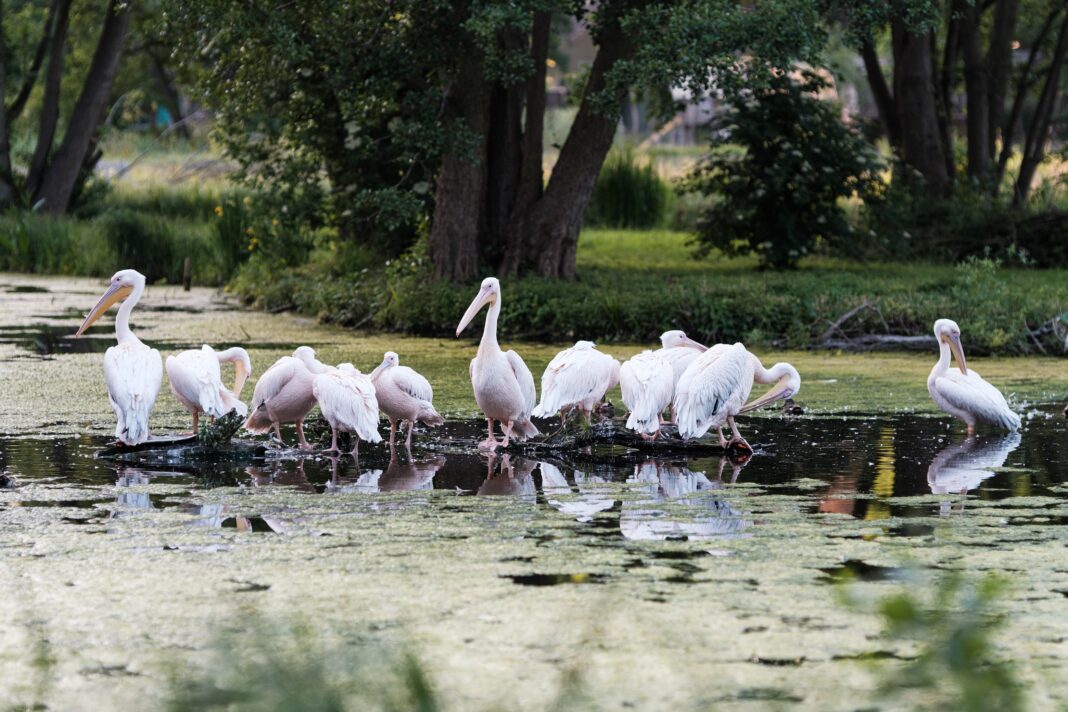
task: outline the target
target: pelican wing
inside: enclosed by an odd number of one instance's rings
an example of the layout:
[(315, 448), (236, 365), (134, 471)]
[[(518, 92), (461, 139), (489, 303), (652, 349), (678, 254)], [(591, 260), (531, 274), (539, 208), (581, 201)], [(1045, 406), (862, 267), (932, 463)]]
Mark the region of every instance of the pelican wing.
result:
[(222, 417), (228, 411), (221, 397), (221, 391), (225, 389), (222, 383), (219, 362), (210, 346), (205, 346), (200, 350), (190, 350), (167, 358), (166, 367), (171, 389), (183, 404), (190, 405), (213, 417)]
[(163, 364), (159, 352), (138, 341), (133, 341), (110, 347), (105, 354), (104, 361), (105, 378), (110, 401), (117, 416), (116, 438), (129, 445), (142, 443), (149, 438), (149, 416), (162, 383)]
[(254, 411), (268, 403), (282, 391), (286, 384), (301, 372), (308, 371), (301, 361), (293, 357), (285, 356), (276, 361), (257, 381), (254, 389), (252, 409)]
[(513, 350), (509, 350), (505, 354), (519, 385), (521, 393), (524, 399), (524, 407), (522, 417), (528, 420), (537, 400), (536, 386), (531, 372), (521, 357)]
[(339, 371), (330, 371), (315, 377), (313, 384), (313, 393), (319, 404), (324, 417), (332, 426), (347, 432), (355, 432), (361, 439), (371, 442), (381, 442), (381, 437), (378, 431), (379, 414), (374, 385), (365, 374), (350, 374)]
[(680, 435), (685, 438), (699, 437), (705, 434), (710, 428), (722, 426), (728, 416), (736, 415), (748, 397), (753, 385), (753, 364), (743, 344), (737, 343), (732, 345), (719, 344), (712, 347), (691, 363), (678, 382), (674, 402), (676, 418)]
[(577, 346), (562, 351), (548, 364), (542, 378), (542, 400), (532, 414), (541, 417), (549, 417), (567, 407), (600, 400), (612, 385), (614, 359), (590, 347)]
[(975, 371), (970, 369), (967, 375), (960, 374), (959, 369), (951, 368), (935, 380), (935, 387), (949, 405), (962, 411), (970, 413), (983, 422), (1010, 430), (1018, 429), (1021, 421), (1018, 415), (1010, 409), (1003, 395), (998, 389), (987, 382)]
[(620, 370), (620, 384), (624, 403), (630, 412), (626, 425), (629, 429), (645, 433), (655, 433), (659, 428), (660, 413), (671, 403), (674, 387), (673, 370), (669, 363), (650, 351), (645, 351), (624, 363)]
[(427, 379), (417, 372), (407, 366), (396, 366), (388, 370), (394, 384), (403, 391), (416, 399), (430, 403), (433, 399), (433, 390)]
[(698, 349), (684, 346), (676, 346), (674, 347), (658, 349), (652, 353), (670, 364), (673, 372), (673, 387), (677, 387), (678, 382), (682, 375), (688, 367), (696, 358), (700, 357), (703, 352)]

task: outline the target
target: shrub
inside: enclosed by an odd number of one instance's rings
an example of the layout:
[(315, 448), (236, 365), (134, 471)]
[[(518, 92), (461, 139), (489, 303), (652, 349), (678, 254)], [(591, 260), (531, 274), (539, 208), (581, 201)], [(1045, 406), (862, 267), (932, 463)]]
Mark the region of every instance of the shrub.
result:
[(637, 161), (632, 148), (614, 149), (604, 162), (592, 195), (586, 218), (587, 224), (610, 227), (637, 228), (651, 228), (663, 223), (671, 191), (650, 161)]
[(876, 188), (881, 163), (871, 145), (839, 120), (835, 107), (814, 95), (827, 85), (817, 75), (806, 72), (798, 83), (785, 76), (771, 78), (766, 87), (732, 98), (729, 109), (714, 121), (712, 149), (686, 182), (686, 189), (717, 197), (700, 222), (698, 234), (700, 256), (717, 247), (728, 254), (758, 254), (764, 267), (791, 268), (820, 240), (835, 241), (848, 237), (852, 231), (838, 202), (853, 195), (865, 196)]

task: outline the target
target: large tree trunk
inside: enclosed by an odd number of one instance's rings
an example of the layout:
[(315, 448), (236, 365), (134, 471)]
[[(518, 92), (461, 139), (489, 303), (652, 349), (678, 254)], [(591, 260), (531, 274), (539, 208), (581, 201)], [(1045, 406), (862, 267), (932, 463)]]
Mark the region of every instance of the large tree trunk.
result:
[(16, 193), (11, 169), (9, 127), (5, 107), (5, 85), (7, 48), (5, 39), (2, 32), (4, 15), (4, 10), (2, 2), (0, 2), (0, 210), (6, 210), (14, 204)]
[(963, 36), (965, 71), (967, 147), (968, 169), (969, 176), (985, 181), (990, 177), (992, 153), (989, 131), (990, 110), (988, 96), (988, 73), (981, 49), (981, 28), (982, 10), (980, 4), (976, 3), (964, 9)]
[(1026, 203), (1036, 170), (1045, 157), (1045, 145), (1047, 141), (1059, 89), (1061, 70), (1068, 56), (1068, 14), (1066, 14), (1060, 28), (1056, 45), (1046, 79), (1026, 135), (1019, 174), (1015, 186), (1013, 205), (1022, 208)]
[(29, 69), (24, 78), (22, 85), (13, 102), (7, 109), (6, 114), (7, 124), (9, 125), (20, 116), (36, 82), (37, 76), (45, 58), (51, 39), (52, 31), (57, 13), (63, 5), (69, 5), (69, 0), (53, 0), (49, 7), (49, 11)]
[(940, 132), (937, 97), (933, 74), (931, 33), (920, 35), (912, 34), (899, 19), (892, 22), (892, 31), (895, 63), (894, 90), (901, 133), (902, 156), (905, 162), (921, 174), (931, 192), (940, 196), (948, 194), (952, 179), (947, 167), (947, 156)]
[(60, 93), (63, 73), (66, 38), (68, 30), (71, 0), (58, 0), (49, 54), (49, 66), (46, 74), (37, 141), (29, 166), (25, 188), (25, 193), (36, 201), (41, 176), (45, 168), (53, 143), (59, 116)]
[[(522, 158), (523, 125), (522, 127), (524, 85), (503, 85), (498, 83), (493, 86), (490, 102), (486, 157), (487, 166), (485, 200), (485, 231), (480, 237), (479, 254), (483, 264), (497, 264), (505, 254), (511, 217), (514, 210), (519, 188)], [(527, 42), (526, 34), (510, 28), (501, 35), (500, 41), (506, 51), (518, 53), (525, 50)]]
[[(996, 155), (998, 133), (1002, 126), (1003, 122), (1010, 75), (1012, 67), (1012, 44), (1016, 30), (1019, 0), (997, 0), (993, 18), (986, 60), (988, 89), (989, 117), (987, 121), (987, 153), (991, 158)], [(1002, 143), (1009, 141), (1008, 137), (1002, 135)]]
[(506, 264), (533, 269), (540, 276), (555, 278), (574, 278), (578, 238), (583, 218), (601, 167), (613, 141), (618, 122), (618, 110), (625, 94), (621, 89), (615, 98), (615, 110), (607, 112), (597, 105), (596, 97), (606, 88), (606, 76), (616, 62), (629, 56), (634, 50), (620, 27), (614, 26), (605, 31), (590, 73), (581, 105), (554, 168), (544, 193), (525, 214), (517, 217), (514, 227), (520, 235), (512, 247), (521, 246), (522, 253), (506, 257)]
[(429, 238), (430, 254), (436, 278), (454, 281), (469, 281), (479, 273), (479, 238), (485, 218), (484, 205), (486, 174), (486, 139), (489, 117), (490, 86), (483, 76), (478, 57), (463, 60), (455, 81), (448, 91), (447, 110), (454, 123), (462, 124), (462, 129), (477, 137), (478, 145), (473, 152), (456, 146), (444, 156), (436, 183), (435, 205)]
[(901, 143), (900, 128), (895, 99), (892, 92), (887, 83), (874, 46), (870, 40), (866, 40), (861, 46), (861, 56), (864, 63), (867, 79), (874, 98), (880, 119), (886, 132), (891, 147), (896, 151), (900, 149)]
[(38, 198), (44, 201), (44, 209), (53, 214), (62, 214), (67, 211), (80, 173), (92, 146), (94, 135), (99, 129), (107, 107), (125, 40), (129, 30), (131, 15), (131, 4), (117, 0), (110, 0), (102, 32), (80, 94), (72, 112), (63, 140), (41, 182)]

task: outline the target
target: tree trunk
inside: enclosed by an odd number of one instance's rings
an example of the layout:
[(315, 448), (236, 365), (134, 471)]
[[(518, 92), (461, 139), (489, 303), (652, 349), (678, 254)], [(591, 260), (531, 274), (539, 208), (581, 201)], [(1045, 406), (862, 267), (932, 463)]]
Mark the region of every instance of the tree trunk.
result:
[(111, 92), (125, 40), (129, 30), (132, 5), (121, 0), (110, 0), (102, 32), (80, 94), (72, 112), (63, 140), (42, 180), (38, 198), (44, 201), (44, 209), (51, 214), (63, 214), (69, 209), (72, 194), (93, 141), (93, 136), (100, 128)]
[(56, 8), (57, 12), (49, 52), (49, 65), (46, 75), (37, 141), (28, 169), (25, 192), (35, 203), (42, 173), (46, 165), (53, 143), (59, 115), (60, 94), (64, 64), (65, 43), (68, 30), (71, 0), (59, 0)]
[(165, 102), (172, 116), (172, 125), (176, 125), (175, 132), (185, 138), (190, 138), (190, 132), (187, 126), (182, 122), (185, 117), (182, 111), (181, 95), (175, 82), (173, 73), (167, 66), (163, 58), (159, 57), (155, 51), (149, 49), (145, 51), (149, 58), (152, 70), (160, 90), (165, 98)]
[(524, 215), (518, 216), (514, 227), (522, 237), (515, 243), (522, 246), (522, 253), (517, 257), (513, 255), (507, 258), (507, 263), (531, 268), (542, 276), (552, 278), (574, 278), (578, 238), (583, 218), (601, 167), (613, 141), (618, 123), (618, 111), (624, 97), (624, 90), (617, 91), (612, 109), (608, 111), (598, 105), (598, 97), (606, 87), (606, 76), (616, 62), (631, 55), (633, 48), (621, 28), (614, 26), (605, 30), (591, 70), (581, 105), (543, 194)]
[[(1012, 44), (1016, 30), (1019, 4), (1018, 0), (997, 0), (985, 63), (987, 68), (989, 115), (987, 122), (987, 153), (992, 159), (997, 153), (997, 138), (1003, 122), (1010, 74), (1012, 67)], [(1009, 141), (1008, 137), (1002, 135), (1002, 143)]]
[(57, 13), (62, 5), (69, 4), (69, 0), (53, 0), (49, 7), (49, 11), (29, 69), (25, 76), (21, 87), (10, 107), (7, 107), (6, 113), (7, 125), (13, 123), (21, 114), (36, 82), (36, 79), (48, 49)]
[(948, 194), (951, 186), (951, 176), (947, 169), (946, 154), (940, 134), (937, 97), (932, 71), (932, 44), (930, 34), (916, 35), (909, 32), (902, 21), (896, 19), (892, 24), (895, 65), (894, 90), (901, 132), (902, 155), (905, 162), (923, 176), (930, 191), (939, 197)]
[(989, 130), (990, 108), (988, 98), (988, 80), (987, 69), (981, 50), (981, 20), (982, 10), (980, 5), (976, 3), (966, 8), (963, 26), (963, 37), (965, 68), (967, 147), (968, 173), (970, 177), (986, 181), (990, 177), (991, 161), (991, 146), (989, 140)]
[[(524, 85), (504, 85), (497, 83), (492, 89), (490, 104), (486, 154), (487, 168), (486, 178), (485, 231), (480, 237), (479, 252), (483, 264), (497, 264), (505, 254), (511, 217), (513, 213), (519, 188), (522, 156), (523, 127), (522, 122)], [(525, 49), (527, 42), (526, 34), (509, 28), (499, 39), (505, 51), (517, 53)]]
[(886, 132), (890, 145), (895, 151), (900, 150), (901, 144), (900, 127), (895, 100), (892, 92), (887, 83), (874, 47), (870, 40), (866, 40), (861, 46), (861, 56), (864, 63), (867, 79), (875, 101), (880, 119)]
[(9, 126), (5, 109), (5, 85), (7, 49), (5, 38), (2, 31), (4, 15), (2, 2), (0, 2), (0, 210), (6, 210), (14, 204), (16, 195), (11, 168)]
[(1045, 145), (1048, 137), (1059, 88), (1061, 70), (1068, 56), (1068, 14), (1066, 14), (1060, 28), (1055, 49), (1040, 97), (1026, 135), (1019, 174), (1015, 186), (1013, 205), (1022, 208), (1026, 203), (1037, 168), (1045, 156)]
[(473, 279), (479, 272), (479, 238), (485, 218), (484, 205), (486, 174), (486, 139), (489, 117), (490, 87), (484, 77), (477, 57), (463, 59), (455, 81), (448, 91), (447, 110), (454, 124), (461, 123), (464, 130), (477, 137), (478, 147), (472, 152), (466, 152), (460, 147), (455, 147), (444, 155), (436, 184), (434, 212), (429, 237), (430, 254), (436, 278), (459, 282)]

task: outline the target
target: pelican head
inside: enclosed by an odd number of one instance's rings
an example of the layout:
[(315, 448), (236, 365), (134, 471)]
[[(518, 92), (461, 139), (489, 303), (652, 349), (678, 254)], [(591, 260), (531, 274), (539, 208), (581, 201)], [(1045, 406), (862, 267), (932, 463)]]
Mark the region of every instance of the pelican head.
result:
[(581, 340), (576, 342), (573, 348), (581, 350), (592, 350), (596, 346), (594, 342), (583, 340)]
[(394, 352), (388, 351), (384, 353), (383, 361), (375, 368), (370, 375), (371, 380), (373, 381), (384, 371), (389, 368), (399, 366), (399, 356)]
[(742, 407), (740, 413), (748, 412), (757, 409), (774, 401), (792, 398), (799, 391), (801, 384), (800, 374), (795, 367), (788, 363), (781, 362), (773, 365), (768, 371), (770, 378), (775, 379), (775, 384), (767, 393)]
[(299, 346), (293, 353), (293, 357), (301, 361), (310, 372), (317, 375), (328, 372), (329, 368), (317, 359), (315, 350), (308, 346)]
[(671, 330), (663, 333), (660, 338), (663, 348), (673, 348), (680, 347), (697, 349), (701, 351), (706, 351), (707, 347), (702, 344), (691, 339), (681, 330)]
[(337, 369), (342, 372), (351, 375), (360, 375), (360, 371), (354, 367), (352, 363), (347, 362), (345, 363), (338, 364)]
[(456, 330), (456, 336), (459, 336), (461, 332), (465, 329), (482, 307), (488, 304), (493, 304), (498, 302), (500, 297), (500, 284), (498, 279), (493, 277), (489, 277), (482, 282), (478, 292), (463, 316)]
[(960, 371), (962, 375), (967, 375), (968, 372), (961, 342), (961, 332), (957, 323), (949, 319), (938, 319), (934, 325), (934, 333), (940, 345), (945, 343), (952, 353), (958, 365)]
[(145, 276), (133, 269), (127, 269), (114, 273), (107, 289), (86, 317), (76, 333), (76, 337), (80, 336), (107, 311), (112, 305), (129, 297), (133, 292), (143, 290), (146, 282)]

